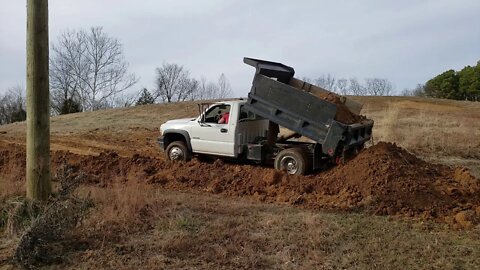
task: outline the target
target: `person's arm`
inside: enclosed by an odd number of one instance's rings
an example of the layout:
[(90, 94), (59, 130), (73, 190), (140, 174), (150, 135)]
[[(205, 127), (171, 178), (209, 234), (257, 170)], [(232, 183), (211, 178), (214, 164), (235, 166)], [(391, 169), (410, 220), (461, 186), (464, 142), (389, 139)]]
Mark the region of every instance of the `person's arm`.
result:
[(226, 119), (225, 115), (227, 114), (223, 114), (221, 118), (219, 119), (218, 124), (222, 124), (226, 123)]

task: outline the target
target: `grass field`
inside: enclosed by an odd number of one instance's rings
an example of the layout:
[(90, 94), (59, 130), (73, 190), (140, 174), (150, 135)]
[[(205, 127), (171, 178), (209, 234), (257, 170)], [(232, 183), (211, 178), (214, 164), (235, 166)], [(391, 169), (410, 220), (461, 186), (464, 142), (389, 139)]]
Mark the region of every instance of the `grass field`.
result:
[[(61, 258), (42, 266), (49, 268), (95, 269), (100, 268), (120, 269), (145, 268), (176, 269), (420, 269), (480, 269), (480, 230), (479, 226), (466, 230), (455, 230), (444, 224), (387, 216), (374, 216), (364, 213), (312, 210), (280, 203), (261, 203), (246, 197), (233, 197), (197, 191), (189, 192), (167, 189), (126, 178), (117, 180), (114, 186), (80, 186), (75, 193), (79, 197), (89, 197), (94, 204), (80, 224), (72, 230), (55, 246)], [(375, 120), (374, 141), (392, 141), (425, 159), (454, 166), (468, 166), (475, 175), (480, 176), (480, 103), (399, 97), (354, 97), (365, 104), (363, 113)], [(193, 103), (153, 105), (61, 116), (52, 118), (52, 150), (64, 150), (83, 155), (96, 155), (106, 150), (114, 151), (123, 156), (142, 155), (162, 157), (156, 144), (159, 124), (169, 119), (196, 116), (198, 107)], [(6, 220), (10, 212), (24, 194), (24, 181), (17, 171), (22, 166), (12, 159), (0, 171), (0, 231), (0, 270), (13, 268), (10, 260), (19, 235), (11, 232)], [(15, 144), (23, 147), (25, 139), (25, 122), (0, 127), (0, 146)]]

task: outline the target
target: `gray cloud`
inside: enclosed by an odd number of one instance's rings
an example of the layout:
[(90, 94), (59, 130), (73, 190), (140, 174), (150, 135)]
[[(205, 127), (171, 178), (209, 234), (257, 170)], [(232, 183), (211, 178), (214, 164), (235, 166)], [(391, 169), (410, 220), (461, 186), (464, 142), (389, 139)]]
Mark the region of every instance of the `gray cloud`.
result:
[[(237, 96), (245, 96), (250, 87), (253, 69), (241, 63), (243, 55), (280, 61), (295, 67), (298, 76), (316, 77), (327, 72), (338, 77), (384, 77), (390, 79), (399, 91), (406, 87), (412, 87), (447, 69), (453, 68), (457, 69), (480, 60), (479, 50), (480, 46), (480, 2), (476, 0), (457, 0), (392, 1), (378, 0), (352, 1), (258, 1), (248, 0), (240, 1), (212, 0), (159, 1), (147, 0), (133, 2), (124, 0), (50, 0), (50, 38), (53, 43), (59, 34), (67, 29), (87, 28), (91, 26), (103, 26), (106, 32), (118, 38), (123, 42), (127, 59), (130, 63), (131, 70), (142, 78), (136, 88), (153, 86), (154, 69), (164, 61), (181, 63), (196, 77), (205, 76), (214, 81), (223, 71), (231, 82)], [(0, 0), (0, 34), (0, 91), (17, 84), (25, 85), (25, 1)]]

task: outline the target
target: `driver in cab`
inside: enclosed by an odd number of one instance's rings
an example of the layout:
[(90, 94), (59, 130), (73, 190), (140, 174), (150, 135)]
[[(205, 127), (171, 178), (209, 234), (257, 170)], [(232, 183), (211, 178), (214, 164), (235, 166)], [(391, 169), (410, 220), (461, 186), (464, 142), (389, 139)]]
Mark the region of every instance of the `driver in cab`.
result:
[(218, 124), (228, 124), (229, 118), (229, 113), (228, 111), (224, 113), (223, 113), (221, 117), (218, 121)]

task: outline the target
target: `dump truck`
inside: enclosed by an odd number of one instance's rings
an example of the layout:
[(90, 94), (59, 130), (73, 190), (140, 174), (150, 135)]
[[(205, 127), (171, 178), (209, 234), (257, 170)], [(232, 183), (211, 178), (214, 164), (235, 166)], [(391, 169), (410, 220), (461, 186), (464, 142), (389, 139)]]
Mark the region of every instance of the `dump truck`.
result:
[[(340, 96), (323, 88), (305, 82), (294, 77), (295, 72), (292, 67), (280, 63), (245, 57), (243, 62), (256, 68), (251, 89), (247, 99), (241, 99), (220, 101), (209, 104), (199, 104), (199, 117), (170, 120), (160, 126), (161, 136), (157, 139), (160, 146), (165, 152), (168, 159), (176, 161), (188, 161), (195, 155), (203, 155), (227, 158), (259, 164), (271, 164), (276, 169), (285, 171), (289, 174), (302, 175), (338, 163), (357, 154), (371, 138), (374, 121), (359, 115), (362, 105), (348, 98)], [(280, 127), (289, 131), (285, 134), (279, 135)]]

